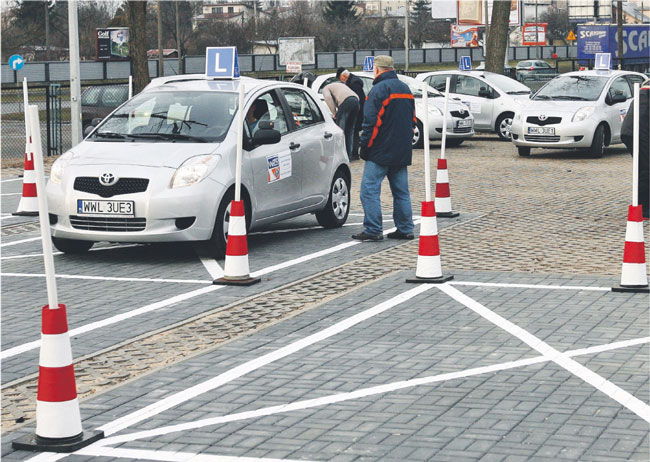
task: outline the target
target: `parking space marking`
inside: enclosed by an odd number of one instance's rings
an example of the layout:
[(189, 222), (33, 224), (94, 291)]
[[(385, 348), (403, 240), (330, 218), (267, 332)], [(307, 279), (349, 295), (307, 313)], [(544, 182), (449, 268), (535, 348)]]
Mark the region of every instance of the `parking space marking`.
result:
[[(141, 244), (123, 244), (118, 245), (109, 246), (93, 248), (89, 249), (89, 252), (93, 252), (125, 248), (134, 247), (140, 246)], [(0, 260), (8, 260), (17, 259), (38, 257), (42, 257), (44, 253), (37, 253), (39, 254), (16, 255), (12, 256), (0, 257)], [(59, 255), (63, 255), (65, 253), (58, 251), (51, 253), (55, 256)]]
[(540, 339), (518, 326), (490, 310), (475, 300), (469, 297), (450, 285), (446, 283), (438, 286), (440, 290), (482, 317), (525, 343), (558, 365), (586, 382), (640, 417), (650, 423), (650, 405), (643, 402), (626, 391), (552, 347)]
[(4, 193), (0, 194), (2, 196), (9, 196), (22, 195), (22, 192), (18, 193)]
[[(385, 384), (365, 388), (350, 392), (338, 393), (317, 398), (305, 400), (222, 416), (207, 418), (192, 422), (166, 426), (109, 438), (97, 443), (101, 445), (114, 445), (142, 439), (165, 435), (170, 433), (201, 428), (214, 425), (307, 409), (396, 391), (404, 389), (452, 380), (462, 379), (474, 376), (549, 362), (552, 360), (544, 355), (536, 357), (468, 369), (461, 371), (441, 374)], [(646, 343), (650, 343), (650, 337), (636, 339), (569, 351), (564, 354), (571, 357), (599, 353)]]
[(4, 247), (16, 245), (28, 242), (36, 241), (37, 240), (41, 240), (41, 237), (33, 237), (35, 238), (30, 238), (11, 242), (0, 244), (0, 247)]
[(224, 271), (216, 260), (208, 257), (199, 256), (200, 261), (204, 266), (212, 278), (212, 280), (220, 278), (224, 276)]
[(449, 285), (461, 285), (468, 286), (512, 288), (548, 289), (555, 290), (573, 290), (596, 291), (603, 291), (607, 292), (611, 291), (611, 287), (572, 286), (543, 285), (527, 284), (501, 283), (470, 282), (469, 281), (449, 281)]
[(21, 216), (6, 215), (4, 216), (0, 216), (0, 220), (11, 219), (21, 218), (19, 217)]
[[(142, 278), (114, 277), (88, 276), (74, 275), (56, 274), (56, 278), (65, 279), (97, 280), (131, 282), (152, 282), (175, 283), (202, 284), (212, 284), (212, 280), (168, 279)], [(45, 274), (13, 273), (0, 273), (0, 276), (13, 277), (30, 277), (45, 278)]]
[[(114, 448), (89, 446), (78, 451), (76, 454), (80, 455), (102, 457), (110, 457), (152, 460), (153, 461), (176, 462), (300, 462), (288, 459), (264, 458), (257, 458), (202, 454), (184, 452), (160, 451), (137, 449)], [(305, 460), (301, 462), (310, 462)]]
[(17, 181), (21, 181), (24, 179), (22, 178), (11, 178), (13, 179), (9, 179), (1, 180), (0, 183), (11, 182)]

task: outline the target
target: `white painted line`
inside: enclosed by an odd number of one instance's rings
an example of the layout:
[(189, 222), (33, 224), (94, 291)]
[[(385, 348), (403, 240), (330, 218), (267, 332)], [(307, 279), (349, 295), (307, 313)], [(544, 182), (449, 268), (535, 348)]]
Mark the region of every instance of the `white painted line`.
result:
[(596, 291), (603, 291), (607, 292), (611, 291), (611, 287), (574, 286), (543, 285), (527, 284), (494, 283), (473, 282), (465, 281), (449, 281), (449, 285), (459, 285), (470, 286), (489, 287), (512, 288), (548, 289), (555, 290), (573, 290)]
[(1, 196), (14, 196), (18, 195), (20, 196), (23, 194), (21, 193), (2, 193)]
[(423, 284), (407, 291), (318, 332), (265, 355), (246, 362), (230, 370), (203, 382), (151, 404), (139, 410), (117, 419), (99, 428), (108, 436), (139, 422), (192, 399), (197, 396), (217, 388), (249, 373), (312, 345), (342, 332), (362, 322), (386, 311), (414, 297), (431, 289), (433, 285)]
[(218, 279), (224, 276), (224, 271), (216, 260), (208, 257), (199, 256), (201, 262), (204, 266), (210, 275), (213, 280)]
[(650, 423), (650, 406), (614, 384), (562, 353), (520, 327), (509, 321), (464, 294), (446, 283), (436, 286), (443, 292), (484, 318), (525, 343), (561, 367), (580, 378), (633, 412), (646, 421)]
[(23, 178), (11, 178), (13, 179), (8, 179), (2, 180), (0, 181), (1, 183), (10, 182), (19, 181), (23, 181)]
[[(450, 380), (462, 379), (487, 373), (491, 373), (548, 362), (551, 360), (543, 355), (537, 357), (524, 359), (459, 371), (386, 384), (365, 388), (351, 392), (341, 393), (285, 404), (268, 407), (256, 410), (203, 419), (197, 421), (167, 426), (149, 430), (112, 437), (102, 441), (100, 445), (113, 445), (141, 439), (164, 435), (175, 432), (196, 429), (219, 424), (305, 409), (392, 392), (411, 387), (427, 385)], [(573, 356), (593, 354), (650, 342), (650, 337), (637, 339), (566, 352), (566, 356)]]
[[(173, 279), (138, 278), (112, 277), (89, 276), (56, 274), (56, 278), (65, 279), (97, 280), (110, 281), (137, 282), (150, 282), (173, 283), (205, 284), (212, 284), (212, 280), (195, 280)], [(31, 277), (44, 278), (45, 274), (14, 273), (13, 273), (0, 273), (0, 276), (13, 277)]]
[[(125, 248), (134, 247), (140, 246), (142, 244), (127, 244), (123, 245), (117, 245), (101, 247), (93, 248), (89, 249), (89, 252), (93, 252), (109, 250)], [(42, 252), (37, 254), (17, 255), (4, 257), (0, 257), (0, 260), (7, 260), (27, 258), (37, 257), (41, 257), (43, 256)], [(62, 255), (65, 253), (57, 251), (58, 252), (53, 252), (53, 255)]]
[(181, 452), (161, 451), (138, 449), (112, 448), (91, 445), (74, 453), (80, 455), (102, 457), (112, 457), (169, 462), (300, 462), (286, 459), (241, 457)]
[(0, 244), (0, 247), (6, 247), (34, 241), (41, 240), (41, 239), (40, 235), (39, 237), (30, 238), (6, 243)]
[(8, 215), (4, 216), (2, 216), (1, 215), (0, 220), (10, 219), (13, 219), (20, 218), (20, 216)]

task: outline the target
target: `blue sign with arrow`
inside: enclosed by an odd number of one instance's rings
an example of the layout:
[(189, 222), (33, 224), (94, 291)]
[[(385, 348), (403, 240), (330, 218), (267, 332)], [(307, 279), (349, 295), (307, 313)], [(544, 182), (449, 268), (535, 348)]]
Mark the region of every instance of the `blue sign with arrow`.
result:
[(231, 79), (240, 77), (237, 48), (235, 47), (208, 47), (206, 50), (206, 77), (211, 78), (226, 78)]
[(9, 58), (8, 63), (12, 70), (17, 71), (21, 69), (24, 65), (25, 61), (23, 57), (17, 54), (14, 54)]
[(364, 58), (364, 62), (363, 71), (365, 72), (369, 72), (373, 71), (375, 57), (373, 56), (367, 56)]

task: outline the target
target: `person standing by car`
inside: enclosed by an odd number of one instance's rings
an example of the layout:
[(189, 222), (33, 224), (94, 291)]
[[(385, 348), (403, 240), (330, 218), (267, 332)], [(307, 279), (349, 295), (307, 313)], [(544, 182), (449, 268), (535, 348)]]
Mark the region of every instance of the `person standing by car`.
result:
[[(642, 217), (647, 220), (650, 216), (650, 107), (650, 78), (643, 83), (639, 95), (639, 147), (638, 170), (639, 177), (638, 182), (638, 201), (642, 208)], [(624, 119), (621, 129), (621, 138), (630, 153), (633, 154), (634, 106), (634, 101), (632, 101)]]
[(364, 89), (363, 82), (361, 78), (353, 74), (348, 70), (340, 66), (337, 70), (336, 76), (340, 81), (348, 86), (352, 90), (353, 90), (359, 99), (359, 115), (356, 122), (354, 134), (354, 141), (352, 155), (349, 160), (353, 161), (359, 159), (359, 135), (362, 129), (364, 106), (366, 95)]
[(379, 241), (383, 239), (381, 202), (380, 198), (382, 181), (387, 175), (393, 198), (393, 218), (397, 231), (388, 234), (388, 238), (409, 240), (414, 238), (411, 202), (408, 186), (407, 166), (411, 165), (412, 152), (413, 125), (415, 118), (415, 106), (414, 97), (407, 85), (399, 80), (393, 68), (394, 62), (392, 57), (383, 55), (375, 58), (373, 70), (374, 76), (373, 88), (369, 93), (364, 112), (363, 129), (360, 141), (360, 157), (366, 161), (362, 178), (360, 195), (364, 211), (364, 232), (353, 235), (353, 239), (363, 241)]
[(339, 127), (343, 129), (345, 134), (345, 141), (348, 158), (351, 159), (353, 146), (355, 125), (357, 116), (359, 112), (359, 100), (355, 93), (343, 83), (337, 82), (333, 82), (325, 87), (322, 92), (324, 99)]

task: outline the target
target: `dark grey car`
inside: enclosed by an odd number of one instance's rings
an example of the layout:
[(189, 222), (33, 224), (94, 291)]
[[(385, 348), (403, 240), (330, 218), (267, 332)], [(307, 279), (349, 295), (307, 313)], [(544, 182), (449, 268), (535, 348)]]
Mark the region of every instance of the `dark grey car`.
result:
[(100, 86), (92, 86), (88, 87), (82, 92), (81, 99), (82, 125), (84, 130), (91, 125), (92, 120), (98, 118), (103, 119), (114, 110), (128, 99), (128, 85), (102, 85)]

